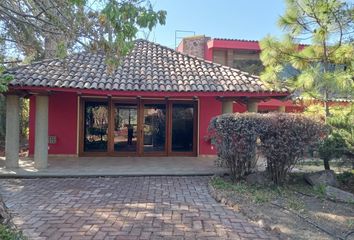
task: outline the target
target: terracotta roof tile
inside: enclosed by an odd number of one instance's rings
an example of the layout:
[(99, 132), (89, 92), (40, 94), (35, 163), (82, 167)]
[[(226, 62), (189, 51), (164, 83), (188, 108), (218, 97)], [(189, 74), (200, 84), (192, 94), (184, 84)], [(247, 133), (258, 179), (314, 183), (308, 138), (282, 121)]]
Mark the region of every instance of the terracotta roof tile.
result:
[[(122, 60), (122, 64), (114, 71), (109, 74), (105, 60), (105, 55), (98, 53), (90, 53), (86, 52), (71, 55), (64, 59), (56, 59), (46, 60), (17, 68), (8, 70), (7, 73), (11, 74), (15, 77), (10, 83), (11, 86), (37, 86), (61, 88), (94, 89), (116, 90), (129, 91), (157, 91), (194, 92), (221, 92), (225, 91), (248, 92), (273, 92), (274, 90), (268, 88), (260, 81), (259, 77), (251, 75), (245, 72), (210, 62), (202, 59), (187, 55), (157, 44), (143, 40), (137, 40), (134, 47), (130, 53)], [(286, 88), (276, 92), (287, 92)]]

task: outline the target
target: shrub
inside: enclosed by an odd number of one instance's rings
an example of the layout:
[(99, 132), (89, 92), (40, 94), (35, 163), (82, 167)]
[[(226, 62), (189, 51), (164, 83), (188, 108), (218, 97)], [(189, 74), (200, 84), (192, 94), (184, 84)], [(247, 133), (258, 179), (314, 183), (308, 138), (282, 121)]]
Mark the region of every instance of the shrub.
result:
[(318, 149), (319, 155), (320, 158), (323, 159), (324, 165), (325, 170), (330, 170), (330, 168), (329, 161), (335, 158), (339, 158), (340, 157), (344, 154), (346, 142), (345, 141), (339, 132), (335, 131), (334, 131), (326, 138), (321, 141)]
[(209, 125), (209, 134), (213, 142), (217, 149), (219, 158), (223, 161), (225, 166), (229, 168), (232, 180), (234, 181), (244, 176), (255, 168), (256, 162), (256, 148), (260, 116), (259, 114), (250, 113), (234, 114), (226, 114), (218, 116), (212, 119)]
[(319, 141), (326, 136), (326, 129), (322, 123), (299, 114), (293, 114), (285, 113), (281, 114), (277, 113), (278, 114), (267, 114), (263, 115), (261, 123), (262, 125), (259, 132), (261, 141), (261, 149), (263, 154), (266, 158), (267, 164), (267, 170), (273, 182), (277, 184), (281, 184), (285, 181), (286, 177), (291, 169), (304, 154), (307, 149), (318, 144)]
[(340, 136), (344, 143), (342, 141), (342, 149), (341, 154), (346, 156), (348, 161), (352, 164), (354, 170), (354, 106), (353, 102), (350, 106), (344, 107), (337, 107), (330, 117), (328, 119), (328, 124), (333, 128), (333, 132)]
[[(345, 156), (343, 159), (347, 162), (352, 164), (354, 170), (354, 105), (352, 102), (350, 105), (344, 106), (330, 106), (330, 115), (327, 119), (327, 125), (332, 128), (332, 133), (327, 137), (329, 138), (322, 140), (319, 151), (320, 156), (323, 160), (325, 169), (330, 169), (329, 161), (334, 158), (339, 158)], [(323, 106), (319, 105), (311, 105), (307, 107), (307, 108), (305, 113), (312, 117), (317, 117), (319, 114), (324, 120)]]

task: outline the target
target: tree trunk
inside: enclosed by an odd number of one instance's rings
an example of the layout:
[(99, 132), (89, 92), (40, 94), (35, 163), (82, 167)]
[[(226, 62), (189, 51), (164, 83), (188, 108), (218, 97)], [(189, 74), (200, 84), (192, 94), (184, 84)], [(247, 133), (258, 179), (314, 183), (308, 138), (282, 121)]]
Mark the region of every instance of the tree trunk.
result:
[(329, 109), (328, 96), (328, 92), (329, 91), (325, 90), (324, 95), (324, 101), (323, 99), (324, 104), (325, 116), (325, 123), (327, 123), (327, 119), (330, 115)]
[(327, 100), (325, 100), (324, 103), (325, 107), (324, 105), (325, 109), (325, 119), (327, 123), (327, 119), (330, 115), (329, 109), (329, 105)]
[(325, 159), (323, 160), (324, 162), (324, 166), (325, 170), (330, 170), (329, 159)]

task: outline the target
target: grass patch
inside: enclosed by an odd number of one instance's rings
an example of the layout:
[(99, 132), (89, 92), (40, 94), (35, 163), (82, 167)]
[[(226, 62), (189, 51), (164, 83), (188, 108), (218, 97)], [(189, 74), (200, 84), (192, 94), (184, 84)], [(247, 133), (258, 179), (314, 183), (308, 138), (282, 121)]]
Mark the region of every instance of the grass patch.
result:
[(287, 207), (293, 210), (298, 212), (302, 212), (305, 211), (305, 205), (303, 201), (299, 199), (292, 196), (293, 197), (289, 197), (287, 203)]
[(354, 228), (354, 220), (350, 219), (348, 221), (347, 219), (347, 224), (349, 229), (350, 229)]
[(212, 186), (217, 189), (220, 190), (232, 192), (233, 194), (237, 194), (243, 198), (251, 201), (254, 203), (258, 204), (272, 201), (274, 199), (279, 195), (279, 189), (271, 187), (257, 186), (250, 185), (245, 182), (241, 182), (233, 183), (223, 179), (219, 177), (214, 177), (211, 181)]
[[(286, 206), (293, 210), (301, 212), (305, 210), (305, 205), (303, 201), (295, 194), (294, 190), (298, 189), (298, 184), (289, 186), (269, 186), (251, 185), (247, 183), (242, 181), (235, 183), (233, 183), (225, 179), (218, 177), (214, 177), (211, 181), (211, 185), (218, 190), (225, 191), (232, 195), (241, 201), (250, 202), (257, 204), (269, 203), (275, 200), (280, 199), (286, 199)], [(312, 187), (307, 187), (305, 190), (313, 192)]]
[(21, 232), (10, 229), (7, 226), (0, 224), (0, 239), (3, 240), (24, 240), (28, 238), (25, 238)]
[(322, 199), (325, 198), (326, 194), (326, 185), (322, 184), (318, 185), (315, 185), (313, 188), (313, 192), (314, 194)]

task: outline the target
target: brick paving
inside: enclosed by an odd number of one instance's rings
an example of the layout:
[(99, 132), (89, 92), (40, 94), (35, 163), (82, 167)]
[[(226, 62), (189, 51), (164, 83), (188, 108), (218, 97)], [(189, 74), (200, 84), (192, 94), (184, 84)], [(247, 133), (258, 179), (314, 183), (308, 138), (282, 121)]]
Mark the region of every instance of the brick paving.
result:
[(260, 228), (247, 222), (243, 217), (229, 208), (218, 203), (209, 195), (207, 187), (208, 177), (121, 177), (117, 178), (68, 178), (16, 179), (0, 179), (0, 192), (13, 215), (15, 224), (20, 228), (29, 239), (147, 239), (268, 239), (275, 239)]

